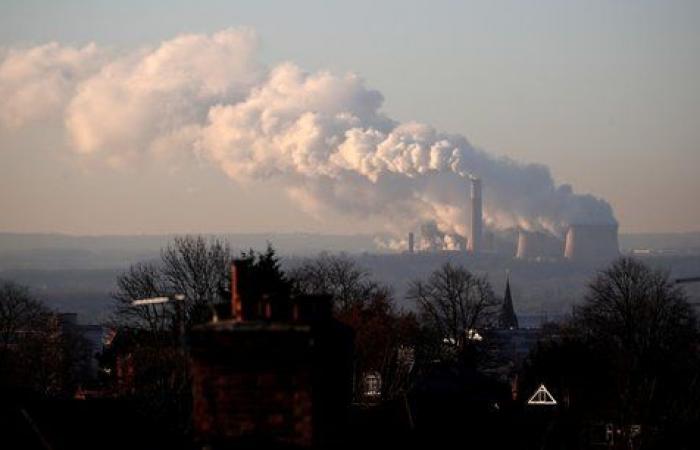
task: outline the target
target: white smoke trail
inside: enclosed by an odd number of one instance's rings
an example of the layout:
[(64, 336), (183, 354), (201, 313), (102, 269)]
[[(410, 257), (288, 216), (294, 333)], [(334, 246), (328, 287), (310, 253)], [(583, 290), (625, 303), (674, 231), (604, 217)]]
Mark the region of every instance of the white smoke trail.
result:
[(189, 151), (217, 165), (237, 183), (250, 183), (273, 177), (284, 182), (290, 197), (309, 212), (321, 215), (328, 209), (359, 217), (383, 217), (387, 230), (399, 236), (411, 229), (433, 230), (445, 246), (458, 246), (467, 232), (467, 174), (477, 174), (484, 182), (484, 215), (488, 228), (520, 227), (547, 230), (559, 235), (569, 223), (615, 223), (611, 207), (604, 200), (574, 193), (569, 185), (556, 186), (547, 167), (493, 157), (473, 147), (464, 137), (442, 133), (423, 123), (397, 123), (381, 113), (382, 94), (366, 87), (363, 80), (353, 73), (339, 76), (327, 72), (307, 73), (290, 62), (268, 69), (256, 62), (257, 40), (251, 29), (228, 29), (212, 35), (182, 35), (152, 48), (117, 55), (90, 45), (81, 49), (54, 45), (7, 51), (0, 63), (0, 97), (10, 99), (0, 104), (0, 122), (6, 127), (16, 127), (51, 118), (63, 122), (73, 149), (81, 154), (99, 156), (114, 164), (126, 164), (145, 155)]

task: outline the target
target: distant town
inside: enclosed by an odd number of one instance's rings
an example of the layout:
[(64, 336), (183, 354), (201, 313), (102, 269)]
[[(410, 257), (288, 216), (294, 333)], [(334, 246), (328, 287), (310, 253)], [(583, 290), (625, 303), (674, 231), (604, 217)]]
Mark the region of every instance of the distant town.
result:
[[(464, 265), (471, 270), (488, 276), (495, 289), (504, 290), (507, 270), (514, 283), (514, 291), (518, 297), (515, 307), (519, 314), (539, 324), (541, 320), (564, 316), (570, 312), (570, 307), (582, 298), (586, 285), (598, 268), (596, 264), (568, 262), (563, 258), (517, 258), (517, 230), (510, 234), (510, 245), (498, 253), (485, 253), (477, 258), (460, 251), (418, 251), (412, 256), (407, 254), (408, 246), (393, 251), (377, 246), (383, 239), (369, 235), (330, 235), (302, 233), (213, 234), (209, 236), (227, 240), (236, 251), (265, 248), (270, 242), (279, 253), (281, 266), (292, 268), (306, 257), (316, 256), (324, 252), (346, 254), (374, 276), (394, 289), (398, 305), (411, 309), (413, 305), (403, 299), (407, 286), (413, 278), (425, 276), (441, 264), (450, 261)], [(75, 236), (55, 234), (22, 234), (0, 233), (0, 279), (13, 279), (30, 287), (37, 296), (62, 311), (78, 312), (83, 323), (101, 322), (109, 316), (116, 277), (132, 263), (157, 260), (161, 249), (173, 239), (173, 235), (147, 236)], [(620, 254), (637, 256), (653, 266), (670, 269), (672, 277), (679, 278), (694, 276), (700, 272), (700, 233), (650, 234), (620, 234)], [(700, 287), (688, 285), (689, 294), (700, 296)]]
[[(228, 242), (211, 236), (82, 238), (76, 237), (3, 235), (1, 302), (4, 418), (13, 427), (5, 433), (26, 448), (267, 448), (348, 448), (378, 444), (417, 448), (454, 443), (466, 429), (476, 448), (642, 448), (647, 445), (685, 444), (698, 403), (660, 385), (652, 398), (647, 390), (622, 395), (619, 383), (660, 383), (672, 374), (665, 364), (687, 365), (688, 384), (697, 382), (697, 314), (700, 254), (628, 249), (622, 255), (579, 261), (562, 258), (525, 258), (520, 250), (510, 257), (485, 251), (322, 252), (315, 254), (279, 256), (269, 239), (265, 250), (234, 251)], [(655, 333), (657, 337), (642, 348), (626, 334), (616, 335), (618, 326), (641, 327), (633, 333)], [(629, 366), (614, 368), (605, 353), (640, 352)], [(687, 418), (670, 424), (658, 408), (689, 408)], [(637, 319), (605, 312), (634, 300)], [(333, 237), (289, 235), (286, 242), (319, 241)], [(362, 243), (363, 237), (337, 237), (337, 246)], [(79, 265), (102, 258), (112, 266), (93, 269)], [(645, 366), (670, 348), (663, 366)], [(73, 268), (50, 267), (57, 254)], [(91, 297), (108, 299), (99, 311)], [(162, 240), (166, 243), (155, 253), (149, 246)], [(122, 428), (130, 431), (102, 439)], [(120, 251), (111, 246), (124, 242)]]

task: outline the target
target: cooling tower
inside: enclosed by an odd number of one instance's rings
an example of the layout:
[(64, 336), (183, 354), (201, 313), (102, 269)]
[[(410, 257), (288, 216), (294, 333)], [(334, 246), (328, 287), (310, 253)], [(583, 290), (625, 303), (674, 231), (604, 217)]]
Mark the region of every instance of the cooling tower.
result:
[(471, 205), (471, 229), (468, 241), (468, 250), (474, 253), (480, 252), (482, 249), (482, 207), (481, 180), (471, 176), (471, 193), (470, 197)]
[(576, 261), (587, 261), (608, 260), (616, 258), (619, 254), (618, 233), (618, 228), (617, 224), (605, 225), (594, 225), (572, 224), (567, 232), (564, 256), (568, 259)]
[(523, 230), (519, 230), (517, 246), (516, 258), (521, 259), (554, 258), (560, 258), (563, 246), (563, 242), (552, 235), (541, 232), (534, 232)]

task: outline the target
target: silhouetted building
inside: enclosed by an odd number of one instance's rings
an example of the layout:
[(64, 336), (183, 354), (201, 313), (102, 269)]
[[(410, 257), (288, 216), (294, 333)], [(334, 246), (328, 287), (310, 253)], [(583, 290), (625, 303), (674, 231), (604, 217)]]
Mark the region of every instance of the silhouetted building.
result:
[[(86, 360), (80, 361), (82, 369), (80, 383), (87, 383), (95, 381), (98, 377), (99, 363), (97, 354), (102, 351), (103, 341), (107, 332), (106, 327), (101, 325), (81, 324), (77, 321), (78, 317), (77, 313), (59, 313), (57, 316), (61, 332), (65, 334), (71, 334), (75, 337), (79, 338), (83, 352), (82, 356)], [(79, 344), (74, 341), (73, 345)]]
[(505, 329), (518, 329), (518, 320), (514, 310), (512, 299), (510, 286), (509, 279), (507, 279), (503, 303), (501, 309), (499, 316), (499, 327)]
[(199, 443), (214, 448), (271, 448), (289, 447), (300, 448), (332, 448), (337, 444), (347, 416), (352, 394), (352, 352), (353, 334), (351, 329), (332, 319), (330, 298), (323, 296), (282, 296), (268, 291), (262, 281), (246, 276), (244, 265), (236, 261), (232, 273), (232, 319), (195, 327), (190, 335), (192, 366), (194, 432)]
[(110, 381), (104, 394), (120, 396), (134, 394), (143, 384), (144, 374), (153, 374), (159, 372), (161, 368), (166, 372), (170, 369), (164, 369), (165, 361), (182, 351), (173, 338), (171, 332), (167, 331), (155, 332), (148, 330), (124, 327), (109, 334), (102, 351), (99, 356), (100, 365), (106, 379)]

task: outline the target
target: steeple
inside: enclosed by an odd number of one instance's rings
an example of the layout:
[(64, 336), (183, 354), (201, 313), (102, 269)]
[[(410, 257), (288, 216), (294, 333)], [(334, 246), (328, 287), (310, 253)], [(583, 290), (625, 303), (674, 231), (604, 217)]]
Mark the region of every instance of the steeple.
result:
[(518, 322), (517, 317), (514, 311), (509, 281), (509, 275), (507, 275), (505, 293), (504, 298), (499, 317), (499, 327), (505, 329), (518, 329)]

